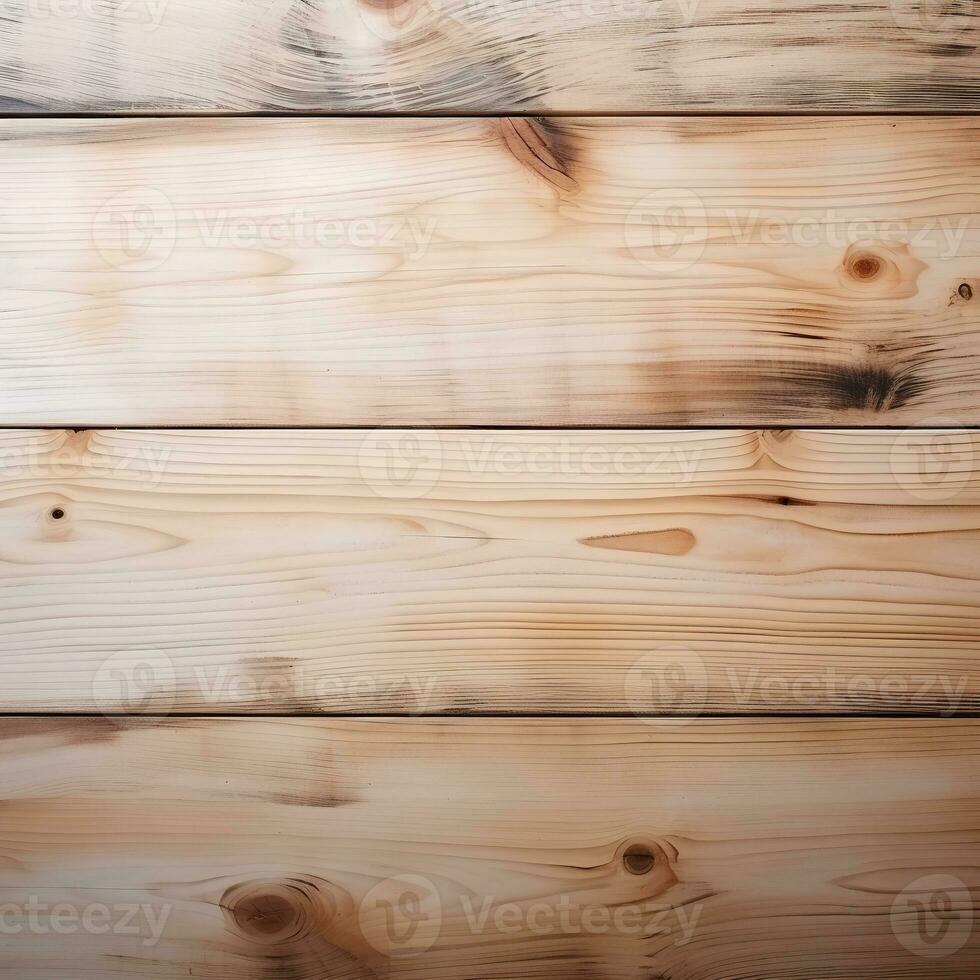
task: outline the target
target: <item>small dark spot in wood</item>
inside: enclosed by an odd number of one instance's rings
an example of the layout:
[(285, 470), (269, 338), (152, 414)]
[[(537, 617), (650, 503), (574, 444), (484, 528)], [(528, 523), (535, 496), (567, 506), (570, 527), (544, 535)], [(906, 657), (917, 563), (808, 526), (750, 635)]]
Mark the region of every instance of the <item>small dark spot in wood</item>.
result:
[(962, 283), (957, 290), (960, 297), (968, 301), (973, 298), (973, 291), (971, 286), (967, 283)]
[(845, 264), (845, 269), (851, 277), (857, 280), (866, 282), (871, 281), (879, 276), (883, 267), (881, 259), (873, 253), (868, 251), (857, 251), (847, 257)]
[(744, 495), (736, 495), (728, 498), (734, 500), (749, 500), (782, 506), (816, 506), (816, 502), (787, 496)]
[(623, 864), (628, 872), (635, 875), (641, 875), (649, 873), (655, 867), (656, 857), (652, 850), (645, 844), (632, 844), (623, 852)]
[(54, 508), (51, 512), (51, 518), (56, 521), (65, 518), (65, 511), (61, 508)]

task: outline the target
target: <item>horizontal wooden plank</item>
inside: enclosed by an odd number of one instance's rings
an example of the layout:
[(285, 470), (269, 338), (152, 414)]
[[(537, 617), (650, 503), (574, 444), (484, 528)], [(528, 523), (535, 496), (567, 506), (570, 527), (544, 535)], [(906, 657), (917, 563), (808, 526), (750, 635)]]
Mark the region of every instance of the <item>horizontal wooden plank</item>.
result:
[(0, 710), (130, 712), (322, 711), (364, 713), (570, 712), (658, 714), (905, 711), (947, 714), (980, 708), (980, 475), (980, 433), (923, 431), (677, 432), (286, 431), (64, 432), (4, 432), (0, 453)]
[(580, 112), (848, 110), (975, 110), (980, 104), (980, 24), (974, 0), (807, 0), (787, 6), (764, 0), (533, 0), (207, 0), (10, 0), (0, 27), (4, 111), (224, 110), (284, 110), (344, 112)]
[(614, 720), (188, 720), (126, 731), (105, 719), (34, 718), (0, 720), (2, 974), (18, 980), (199, 977), (220, 980), (406, 977), (487, 980), (632, 980), (636, 978), (811, 980), (962, 980), (973, 975), (980, 951), (978, 847), (980, 843), (980, 725), (975, 721), (742, 720), (644, 724)]
[(10, 190), (2, 207), (0, 294), (6, 349), (0, 369), (0, 413), (7, 424), (97, 425), (250, 424), (448, 425), (934, 424), (980, 423), (980, 119), (752, 119), (385, 120), (20, 120), (0, 124), (0, 178)]

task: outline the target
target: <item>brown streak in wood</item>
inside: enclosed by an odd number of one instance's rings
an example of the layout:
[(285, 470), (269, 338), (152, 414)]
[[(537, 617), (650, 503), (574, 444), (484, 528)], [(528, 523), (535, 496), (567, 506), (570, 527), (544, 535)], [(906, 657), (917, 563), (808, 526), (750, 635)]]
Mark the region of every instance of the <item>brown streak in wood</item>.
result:
[(560, 191), (567, 192), (576, 189), (577, 184), (569, 172), (569, 161), (558, 149), (559, 137), (554, 123), (541, 119), (507, 117), (499, 120), (498, 127), (507, 147), (520, 164), (544, 179)]
[(673, 556), (680, 556), (689, 552), (697, 542), (691, 530), (681, 528), (641, 532), (626, 532), (619, 534), (584, 539), (583, 544), (597, 548)]

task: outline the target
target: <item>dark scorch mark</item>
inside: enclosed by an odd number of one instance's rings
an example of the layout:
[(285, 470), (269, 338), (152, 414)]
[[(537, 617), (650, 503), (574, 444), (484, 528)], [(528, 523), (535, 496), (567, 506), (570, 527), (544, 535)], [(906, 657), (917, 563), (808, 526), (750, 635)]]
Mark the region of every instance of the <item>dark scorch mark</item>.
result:
[(497, 124), (505, 145), (521, 165), (542, 178), (561, 192), (573, 191), (577, 185), (571, 174), (572, 153), (569, 142), (555, 123), (541, 118), (507, 117), (498, 120)]

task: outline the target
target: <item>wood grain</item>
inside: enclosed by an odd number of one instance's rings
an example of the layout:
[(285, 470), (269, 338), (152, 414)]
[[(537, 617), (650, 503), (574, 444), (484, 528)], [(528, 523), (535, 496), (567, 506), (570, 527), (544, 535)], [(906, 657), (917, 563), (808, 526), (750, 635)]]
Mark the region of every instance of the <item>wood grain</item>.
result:
[(980, 433), (927, 431), (679, 432), (281, 431), (4, 432), (0, 447), (0, 710), (143, 712), (322, 711), (364, 713), (574, 712), (658, 714), (905, 711), (948, 714), (980, 708), (980, 569)]
[(0, 21), (1, 107), (6, 111), (277, 110), (312, 112), (581, 112), (853, 110), (888, 111), (976, 110), (978, 105), (980, 22), (974, 0), (841, 0), (775, 5), (768, 0), (495, 0), (55, 0), (9, 0)]
[[(1, 976), (23, 980), (199, 977), (214, 980), (441, 977), (453, 980), (682, 978), (686, 980), (763, 977), (769, 980), (962, 980), (973, 975), (980, 949), (978, 846), (980, 842), (980, 732), (976, 721), (735, 720), (648, 724), (611, 720), (187, 720), (125, 731), (105, 719), (9, 718), (0, 721), (0, 767), (5, 799), (0, 814), (0, 895), (6, 915)], [(100, 935), (80, 932), (78, 918), (97, 904), (108, 905), (111, 928)], [(31, 900), (45, 909), (33, 914), (42, 936), (29, 933)], [(131, 907), (130, 934), (115, 928)]]
[(29, 120), (0, 124), (0, 177), (11, 192), (3, 201), (0, 290), (6, 347), (0, 370), (0, 411), (6, 424), (448, 425), (936, 424), (980, 423), (980, 119), (752, 119), (384, 120)]

